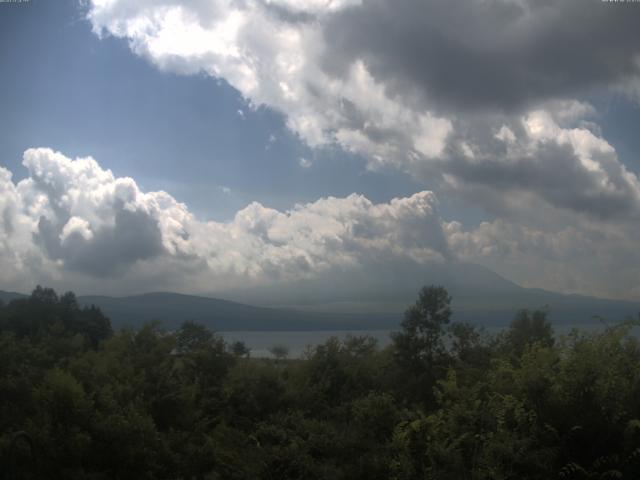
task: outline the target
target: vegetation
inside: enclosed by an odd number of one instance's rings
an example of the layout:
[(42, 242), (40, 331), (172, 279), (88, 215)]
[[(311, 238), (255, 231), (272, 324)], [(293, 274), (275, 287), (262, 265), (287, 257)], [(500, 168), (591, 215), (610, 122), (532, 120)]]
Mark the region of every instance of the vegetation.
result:
[(84, 479), (331, 479), (640, 479), (640, 345), (632, 332), (632, 321), (595, 333), (575, 332), (556, 339), (545, 311), (520, 312), (507, 330), (493, 337), (471, 325), (451, 323), (450, 297), (442, 287), (423, 288), (415, 305), (409, 308), (391, 346), (380, 351), (371, 337), (334, 338), (310, 350), (305, 359), (286, 359), (286, 349), (277, 360), (251, 358), (245, 344), (226, 345), (221, 338), (200, 325), (188, 322), (175, 332), (163, 331), (158, 324), (112, 333), (108, 320), (97, 308), (80, 309), (72, 293), (58, 297), (52, 290), (37, 288), (29, 298), (13, 301), (0, 310), (0, 472), (8, 472), (12, 433), (25, 430), (33, 440), (36, 460), (31, 462), (27, 451), (14, 448), (19, 478)]

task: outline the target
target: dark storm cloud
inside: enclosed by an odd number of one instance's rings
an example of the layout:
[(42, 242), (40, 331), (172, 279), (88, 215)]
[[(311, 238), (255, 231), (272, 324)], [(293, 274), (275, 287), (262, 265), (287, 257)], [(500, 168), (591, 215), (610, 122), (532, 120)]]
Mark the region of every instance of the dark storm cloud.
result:
[(119, 206), (115, 213), (113, 226), (103, 226), (90, 239), (74, 231), (62, 240), (63, 225), (41, 217), (38, 224), (38, 232), (35, 236), (35, 241), (42, 245), (50, 258), (63, 260), (67, 269), (99, 277), (109, 276), (120, 269), (127, 268), (136, 261), (154, 258), (163, 253), (162, 236), (158, 221), (143, 211), (130, 211)]
[[(553, 206), (587, 214), (601, 220), (610, 220), (616, 217), (637, 217), (640, 210), (637, 193), (624, 179), (621, 171), (610, 171), (605, 185), (601, 181), (601, 177), (586, 170), (571, 146), (548, 142), (539, 146), (529, 155), (507, 160), (503, 158), (485, 159), (481, 163), (470, 161), (460, 156), (452, 158), (446, 165), (446, 170), (464, 184), (479, 186), (500, 192), (505, 197), (510, 192), (521, 193), (525, 192), (534, 193)], [(601, 165), (612, 164), (604, 158), (595, 159)], [(603, 157), (607, 154), (598, 154)]]
[(392, 92), (417, 96), (445, 111), (483, 109), (516, 110), (546, 99), (573, 96), (592, 88), (619, 82), (639, 73), (638, 54), (640, 50), (640, 6), (632, 4), (621, 5), (592, 0), (488, 0), (484, 1), (472, 0), (372, 0), (330, 16), (323, 31), (328, 47), (323, 67), (332, 73), (345, 75), (354, 58), (362, 58), (376, 79), (383, 82)]

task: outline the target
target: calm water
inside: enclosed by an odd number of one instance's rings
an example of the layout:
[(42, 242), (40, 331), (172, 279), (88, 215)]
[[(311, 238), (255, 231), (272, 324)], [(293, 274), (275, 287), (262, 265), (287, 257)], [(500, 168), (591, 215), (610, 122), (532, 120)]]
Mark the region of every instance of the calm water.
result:
[(380, 348), (387, 346), (391, 340), (389, 335), (392, 330), (375, 330), (371, 331), (251, 331), (221, 332), (218, 333), (224, 337), (227, 342), (241, 340), (251, 349), (251, 357), (272, 357), (268, 350), (275, 345), (281, 345), (289, 348), (289, 358), (300, 358), (308, 346), (314, 346), (325, 343), (330, 337), (334, 336), (342, 339), (349, 335), (358, 336), (368, 335), (376, 339)]
[[(300, 358), (309, 346), (316, 346), (324, 343), (333, 336), (343, 339), (348, 335), (359, 336), (368, 335), (378, 340), (378, 347), (383, 348), (391, 343), (390, 334), (393, 330), (368, 330), (366, 331), (242, 331), (218, 332), (227, 342), (242, 341), (250, 348), (252, 357), (273, 357), (268, 350), (274, 346), (286, 346), (289, 350), (289, 358)], [(600, 330), (604, 327), (596, 322), (587, 324), (554, 325), (555, 335), (564, 335), (574, 328), (586, 331)], [(496, 334), (505, 327), (485, 327), (485, 331), (489, 334)], [(635, 329), (634, 334), (640, 336), (640, 329)]]

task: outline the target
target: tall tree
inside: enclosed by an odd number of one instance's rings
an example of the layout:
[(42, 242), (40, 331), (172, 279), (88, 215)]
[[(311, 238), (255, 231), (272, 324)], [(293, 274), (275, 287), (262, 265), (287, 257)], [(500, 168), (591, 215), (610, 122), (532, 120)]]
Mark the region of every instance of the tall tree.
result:
[(450, 321), (452, 313), (450, 306), (452, 298), (443, 286), (423, 286), (415, 304), (408, 308), (401, 323), (402, 331), (392, 335), (395, 357), (403, 376), (410, 376), (404, 379), (409, 395), (416, 399), (429, 402), (432, 398), (432, 389), (436, 381), (444, 372), (443, 364), (446, 357), (446, 351), (443, 339), (445, 333), (444, 328)]

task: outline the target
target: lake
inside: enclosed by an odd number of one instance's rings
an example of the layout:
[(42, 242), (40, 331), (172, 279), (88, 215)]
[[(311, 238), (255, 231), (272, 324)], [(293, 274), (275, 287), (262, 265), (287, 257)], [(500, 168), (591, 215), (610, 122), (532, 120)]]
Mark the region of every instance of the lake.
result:
[(281, 345), (289, 348), (289, 358), (300, 358), (308, 346), (316, 346), (325, 342), (332, 336), (343, 339), (349, 335), (358, 336), (367, 335), (377, 339), (379, 349), (387, 346), (391, 341), (390, 336), (391, 330), (370, 330), (365, 331), (244, 331), (218, 332), (227, 342), (242, 341), (250, 348), (252, 357), (272, 357), (268, 349), (276, 345)]
[[(316, 346), (324, 343), (333, 336), (343, 339), (349, 335), (358, 336), (368, 335), (378, 340), (378, 347), (383, 348), (391, 343), (390, 333), (397, 330), (367, 330), (345, 331), (238, 331), (218, 332), (228, 343), (239, 340), (244, 342), (251, 350), (251, 357), (266, 358), (272, 357), (269, 349), (274, 346), (283, 346), (289, 348), (289, 358), (301, 358), (308, 346)], [(560, 325), (552, 325), (557, 336), (565, 335), (575, 328), (585, 331), (601, 330), (604, 326), (599, 323), (591, 323)], [(489, 334), (496, 334), (505, 327), (485, 326), (484, 331)], [(639, 336), (639, 329), (635, 328), (633, 333)]]

